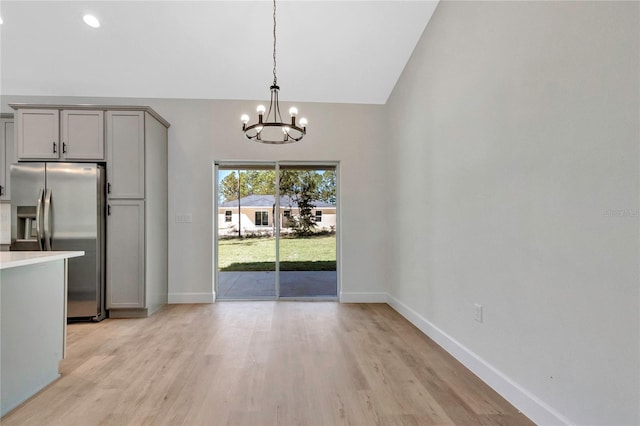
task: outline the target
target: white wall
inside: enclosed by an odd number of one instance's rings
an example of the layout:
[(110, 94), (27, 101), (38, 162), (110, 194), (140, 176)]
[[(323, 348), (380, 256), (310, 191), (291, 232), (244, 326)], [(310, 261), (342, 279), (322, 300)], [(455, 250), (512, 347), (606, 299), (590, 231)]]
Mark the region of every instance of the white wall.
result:
[[(149, 105), (170, 122), (169, 137), (169, 284), (170, 301), (204, 301), (212, 299), (212, 193), (213, 189), (212, 168), (214, 160), (274, 161), (279, 160), (340, 161), (340, 195), (342, 266), (342, 289), (344, 300), (379, 300), (384, 293), (384, 270), (386, 251), (386, 240), (377, 220), (366, 213), (366, 207), (381, 196), (381, 188), (385, 186), (384, 151), (379, 149), (380, 131), (383, 125), (383, 106), (308, 103), (297, 105), (301, 115), (309, 119), (308, 136), (300, 143), (281, 146), (258, 144), (243, 139), (239, 117), (244, 112), (254, 114), (258, 102), (236, 101), (51, 97), (27, 97), (2, 95), (1, 112), (13, 112), (7, 103), (19, 102), (42, 103), (84, 103), (138, 105)], [(175, 214), (192, 213), (193, 223), (175, 223)], [(287, 111), (290, 104), (284, 101), (282, 107)], [(265, 85), (265, 97), (269, 90)]]
[[(391, 205), (412, 205), (412, 209), (396, 209), (397, 221), (405, 226), (393, 235), (389, 254), (392, 280), (389, 289), (393, 305), (474, 367), (488, 382), (492, 381), (532, 418), (541, 423), (572, 422), (578, 424), (640, 424), (640, 337), (638, 256), (639, 132), (639, 3), (633, 2), (451, 2), (441, 2), (387, 104), (390, 127), (390, 194), (395, 195)], [(409, 229), (416, 210), (421, 210), (425, 230), (418, 237)], [(484, 323), (474, 321), (474, 302), (484, 305)]]
[[(392, 304), (464, 361), (539, 423), (573, 422), (579, 424), (639, 424), (640, 332), (638, 269), (638, 216), (639, 4), (634, 2), (441, 2), (386, 106), (303, 104), (297, 106), (310, 120), (310, 134), (301, 144), (277, 147), (248, 143), (239, 134), (239, 114), (253, 111), (257, 102), (190, 100), (2, 97), (1, 112), (10, 112), (8, 102), (141, 104), (153, 107), (173, 125), (169, 131), (169, 213), (170, 219), (169, 288), (175, 300), (206, 300), (212, 292), (212, 161), (217, 160), (340, 160), (343, 290), (347, 300), (372, 300), (388, 290)], [(365, 214), (374, 199), (378, 207), (381, 196), (389, 199), (380, 215)], [(474, 302), (484, 305), (484, 323), (474, 321)], [(191, 212), (193, 224), (174, 223), (174, 216)], [(420, 211), (421, 229), (418, 235), (413, 227), (415, 211)], [(379, 223), (392, 212), (393, 218), (387, 231)], [(381, 134), (385, 118), (390, 127)]]

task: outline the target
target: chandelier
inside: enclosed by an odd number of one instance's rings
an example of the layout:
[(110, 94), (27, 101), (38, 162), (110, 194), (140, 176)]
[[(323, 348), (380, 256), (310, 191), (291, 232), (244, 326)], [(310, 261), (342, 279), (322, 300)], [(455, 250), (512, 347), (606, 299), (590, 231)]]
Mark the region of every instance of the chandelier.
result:
[(258, 105), (257, 109), (258, 117), (258, 122), (253, 124), (248, 125), (250, 118), (247, 114), (242, 114), (241, 119), (243, 124), (242, 129), (247, 139), (262, 143), (273, 144), (286, 144), (300, 141), (306, 133), (307, 119), (302, 117), (297, 124), (296, 119), (298, 112), (297, 107), (292, 107), (288, 110), (291, 117), (291, 123), (284, 123), (282, 119), (279, 106), (278, 93), (280, 88), (277, 83), (276, 68), (276, 1), (274, 0), (273, 5), (273, 83), (270, 87), (270, 101), (268, 111), (264, 105)]

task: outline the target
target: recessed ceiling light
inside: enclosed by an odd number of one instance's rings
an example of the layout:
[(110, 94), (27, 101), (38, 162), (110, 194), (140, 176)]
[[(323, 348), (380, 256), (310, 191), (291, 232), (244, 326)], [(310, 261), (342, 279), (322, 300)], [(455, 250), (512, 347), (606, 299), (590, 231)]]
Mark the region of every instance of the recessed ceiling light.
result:
[(88, 14), (83, 16), (83, 19), (86, 24), (93, 28), (98, 28), (100, 27), (100, 23), (96, 17), (92, 15)]

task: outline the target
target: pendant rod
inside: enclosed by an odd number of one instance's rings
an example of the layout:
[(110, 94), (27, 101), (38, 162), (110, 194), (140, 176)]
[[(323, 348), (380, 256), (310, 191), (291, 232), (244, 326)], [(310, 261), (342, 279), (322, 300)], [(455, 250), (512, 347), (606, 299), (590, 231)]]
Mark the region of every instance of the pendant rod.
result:
[(273, 5), (273, 75), (274, 79), (273, 82), (273, 86), (277, 86), (276, 65), (276, 0), (274, 0)]

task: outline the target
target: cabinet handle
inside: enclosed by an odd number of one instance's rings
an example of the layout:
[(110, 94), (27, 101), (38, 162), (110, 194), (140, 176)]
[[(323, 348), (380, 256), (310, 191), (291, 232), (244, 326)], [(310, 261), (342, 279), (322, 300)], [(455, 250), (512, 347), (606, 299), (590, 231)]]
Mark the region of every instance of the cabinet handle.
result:
[(109, 183), (107, 183), (107, 193), (110, 194), (111, 192), (111, 184)]
[(109, 204), (107, 207), (107, 215), (109, 216), (111, 213), (111, 209)]
[(57, 145), (55, 141), (53, 143), (53, 152), (54, 154), (57, 153)]
[(0, 185), (0, 196), (4, 195), (4, 186)]
[(65, 153), (67, 152), (66, 144), (64, 141), (62, 145), (63, 148), (62, 152)]

